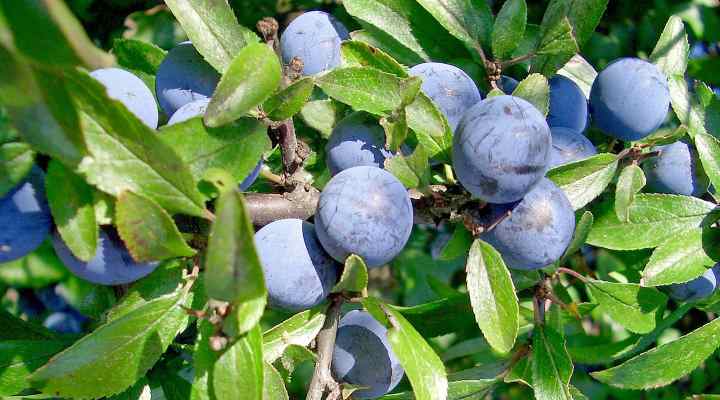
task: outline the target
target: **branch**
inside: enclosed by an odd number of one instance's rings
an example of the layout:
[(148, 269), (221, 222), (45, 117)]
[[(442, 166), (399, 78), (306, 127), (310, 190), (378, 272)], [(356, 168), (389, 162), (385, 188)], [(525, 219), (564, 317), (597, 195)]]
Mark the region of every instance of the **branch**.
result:
[(333, 378), (330, 370), (340, 315), (341, 308), (343, 300), (342, 296), (336, 296), (332, 298), (323, 327), (316, 337), (318, 358), (308, 391), (306, 400), (322, 400), (322, 397), (326, 390), (330, 392), (337, 391), (339, 384)]
[(316, 189), (308, 185), (297, 186), (294, 191), (282, 194), (248, 193), (245, 196), (246, 204), (254, 225), (260, 227), (281, 219), (294, 218), (305, 220), (314, 215), (319, 198), (320, 192)]
[(520, 56), (504, 61), (500, 63), (503, 69), (504, 69), (513, 65), (521, 63), (530, 59), (536, 56), (536, 54), (534, 53), (530, 53)]

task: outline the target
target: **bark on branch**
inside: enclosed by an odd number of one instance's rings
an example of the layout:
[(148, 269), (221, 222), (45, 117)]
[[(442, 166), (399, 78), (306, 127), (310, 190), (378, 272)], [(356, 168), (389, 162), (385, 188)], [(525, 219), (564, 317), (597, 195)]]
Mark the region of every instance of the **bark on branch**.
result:
[(257, 227), (261, 227), (277, 220), (289, 218), (295, 218), (305, 220), (314, 215), (319, 198), (320, 192), (315, 188), (308, 186), (298, 186), (294, 191), (282, 194), (248, 193), (245, 196), (248, 211), (252, 218), (253, 224)]

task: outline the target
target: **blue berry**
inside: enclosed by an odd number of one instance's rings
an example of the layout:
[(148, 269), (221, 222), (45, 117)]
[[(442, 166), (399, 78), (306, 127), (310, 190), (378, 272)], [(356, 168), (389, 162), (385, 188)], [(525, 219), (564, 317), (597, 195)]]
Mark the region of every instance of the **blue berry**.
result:
[(340, 121), (334, 128), (326, 146), (326, 161), (331, 174), (334, 175), (346, 169), (358, 166), (371, 166), (382, 168), (386, 159), (393, 156), (393, 153), (385, 149), (386, 137), (384, 130), (376, 121), (372, 120), (364, 113), (355, 113)]
[(582, 134), (574, 130), (560, 127), (551, 127), (552, 145), (550, 167), (553, 168), (559, 165), (568, 163), (586, 158), (597, 154), (597, 150), (590, 140)]
[(96, 70), (90, 73), (92, 77), (104, 85), (110, 98), (117, 100), (124, 104), (126, 108), (146, 125), (152, 129), (156, 129), (158, 125), (159, 114), (155, 100), (152, 93), (142, 80), (130, 72), (117, 68), (106, 68)]
[(660, 155), (650, 159), (642, 165), (647, 179), (648, 188), (658, 193), (677, 194), (689, 196), (700, 196), (708, 190), (709, 182), (703, 170), (696, 151), (687, 141), (682, 140), (671, 144), (656, 147), (652, 150), (660, 150)]
[(281, 36), (280, 43), (283, 62), (288, 65), (295, 56), (303, 61), (305, 75), (314, 75), (337, 67), (341, 64), (340, 48), (341, 42), (349, 38), (349, 31), (331, 15), (321, 11), (311, 11), (300, 15), (291, 22)]

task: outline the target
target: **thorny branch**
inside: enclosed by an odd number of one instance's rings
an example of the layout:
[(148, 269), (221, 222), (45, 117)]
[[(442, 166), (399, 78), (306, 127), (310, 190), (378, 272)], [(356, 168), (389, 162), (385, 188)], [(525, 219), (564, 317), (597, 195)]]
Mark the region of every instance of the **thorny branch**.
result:
[(324, 393), (329, 392), (328, 399), (337, 399), (340, 394), (340, 385), (332, 376), (331, 369), (332, 358), (340, 316), (341, 307), (343, 302), (343, 297), (338, 295), (331, 298), (331, 303), (328, 309), (324, 325), (316, 337), (316, 347), (318, 358), (308, 391), (306, 400), (322, 400)]

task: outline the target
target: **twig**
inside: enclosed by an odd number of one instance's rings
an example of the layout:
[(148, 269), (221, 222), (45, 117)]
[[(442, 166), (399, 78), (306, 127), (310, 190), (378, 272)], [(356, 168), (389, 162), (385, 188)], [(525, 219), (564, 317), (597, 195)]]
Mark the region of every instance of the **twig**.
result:
[(563, 267), (559, 267), (557, 270), (558, 273), (563, 273), (568, 274), (580, 280), (585, 283), (589, 280), (588, 279), (582, 275), (575, 271), (571, 269)]
[(534, 53), (531, 53), (520, 56), (501, 62), (501, 65), (503, 69), (504, 69), (513, 65), (521, 63), (530, 59), (536, 56), (536, 54)]
[(337, 392), (339, 385), (333, 378), (330, 370), (340, 315), (341, 308), (343, 300), (343, 296), (334, 296), (328, 309), (325, 321), (323, 326), (316, 338), (318, 358), (307, 394), (306, 400), (322, 400), (322, 396), (326, 391), (330, 393)]
[(314, 215), (316, 209), (320, 194), (318, 190), (308, 185), (303, 185), (295, 188), (292, 192), (280, 194), (252, 193), (245, 194), (245, 199), (248, 211), (251, 216), (253, 223), (256, 227), (260, 227), (277, 220), (289, 218), (295, 218), (304, 220)]
[(546, 297), (544, 293), (544, 281), (543, 284), (537, 286), (536, 292), (533, 298), (533, 310), (534, 320), (536, 325), (544, 325), (545, 321), (545, 315)]

